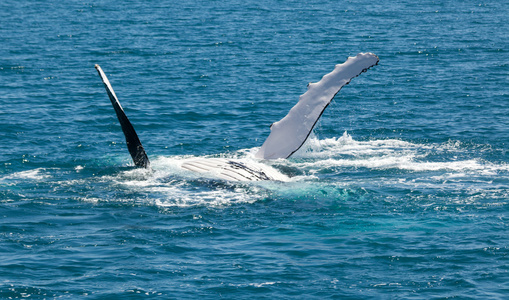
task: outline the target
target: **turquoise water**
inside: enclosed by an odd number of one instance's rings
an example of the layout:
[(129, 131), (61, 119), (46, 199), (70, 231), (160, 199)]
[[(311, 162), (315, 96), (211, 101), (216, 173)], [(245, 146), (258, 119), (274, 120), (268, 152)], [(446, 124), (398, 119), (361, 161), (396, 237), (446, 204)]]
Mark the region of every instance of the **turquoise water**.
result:
[[(306, 1), (115, 1), (6, 1), (0, 3), (0, 298), (129, 299), (219, 299), (438, 299), (455, 298), (502, 299), (509, 294), (509, 44), (508, 1)], [(378, 54), (381, 63), (355, 79), (339, 93), (323, 115), (310, 142), (291, 160), (268, 162), (292, 178), (289, 182), (236, 183), (202, 177), (177, 168), (184, 159), (195, 157), (250, 157), (268, 136), (270, 124), (282, 118), (306, 90), (307, 82), (315, 82), (349, 56), (368, 51)], [(133, 168), (120, 127), (93, 64), (103, 67), (152, 160), (153, 172)]]

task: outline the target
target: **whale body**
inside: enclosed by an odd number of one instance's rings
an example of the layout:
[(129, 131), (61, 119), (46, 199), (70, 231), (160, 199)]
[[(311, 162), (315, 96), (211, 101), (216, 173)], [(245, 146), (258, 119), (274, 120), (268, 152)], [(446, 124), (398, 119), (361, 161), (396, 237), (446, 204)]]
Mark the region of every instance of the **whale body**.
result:
[[(354, 57), (350, 57), (342, 64), (336, 65), (333, 71), (323, 76), (320, 81), (308, 84), (308, 91), (299, 97), (299, 101), (293, 106), (285, 117), (271, 125), (271, 131), (268, 137), (255, 155), (259, 162), (236, 159), (216, 158), (205, 158), (191, 159), (183, 162), (180, 168), (200, 174), (208, 175), (229, 181), (264, 181), (268, 180), (287, 181), (288, 177), (266, 164), (262, 164), (262, 160), (285, 159), (290, 157), (299, 150), (308, 138), (314, 127), (326, 108), (338, 92), (355, 77), (378, 64), (379, 59), (374, 53), (360, 53)], [(125, 137), (127, 146), (136, 167), (150, 168), (150, 162), (134, 128), (125, 113), (107, 77), (99, 65), (94, 65), (103, 82), (120, 124)]]

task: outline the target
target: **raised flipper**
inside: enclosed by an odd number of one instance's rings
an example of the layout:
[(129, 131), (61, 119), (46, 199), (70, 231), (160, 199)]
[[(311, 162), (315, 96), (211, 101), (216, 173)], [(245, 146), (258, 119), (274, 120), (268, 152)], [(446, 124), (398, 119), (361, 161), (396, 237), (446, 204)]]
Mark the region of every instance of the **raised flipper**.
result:
[(378, 63), (379, 59), (375, 54), (369, 53), (360, 53), (355, 57), (349, 57), (345, 63), (336, 65), (334, 70), (330, 73), (325, 75), (318, 83), (309, 83), (307, 92), (300, 96), (299, 101), (290, 111), (285, 117), (271, 126), (271, 133), (254, 157), (265, 159), (269, 159), (288, 158), (302, 146), (310, 134), (313, 128), (327, 106), (344, 85), (348, 84), (350, 80)]
[(99, 74), (105, 86), (108, 95), (113, 106), (125, 137), (127, 146), (130, 154), (136, 166), (139, 167), (149, 168), (150, 163), (145, 151), (138, 137), (134, 128), (131, 123), (127, 117), (114, 92), (109, 81), (99, 65), (96, 64), (95, 67)]

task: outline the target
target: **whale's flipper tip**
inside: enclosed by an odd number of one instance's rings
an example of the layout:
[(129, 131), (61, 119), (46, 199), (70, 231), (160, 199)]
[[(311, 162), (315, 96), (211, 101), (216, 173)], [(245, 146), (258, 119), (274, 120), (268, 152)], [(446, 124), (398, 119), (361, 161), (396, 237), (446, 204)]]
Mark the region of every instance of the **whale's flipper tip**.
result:
[(150, 163), (148, 157), (142, 145), (134, 128), (125, 113), (109, 81), (99, 65), (95, 63), (95, 67), (99, 74), (103, 82), (108, 95), (115, 111), (123, 132), (125, 137), (127, 146), (134, 163), (137, 167), (150, 168)]
[(302, 146), (309, 136), (315, 125), (325, 109), (334, 97), (341, 89), (345, 85), (349, 83), (351, 79), (366, 71), (373, 66), (378, 64), (379, 60), (378, 56), (372, 53), (360, 53), (353, 57), (349, 57), (344, 63), (336, 65), (334, 70), (330, 73), (325, 75), (319, 82), (308, 84), (308, 88), (307, 92), (301, 95), (298, 102), (283, 119), (271, 125), (271, 133), (255, 155), (256, 158), (263, 159), (272, 159), (287, 158), (294, 154)]

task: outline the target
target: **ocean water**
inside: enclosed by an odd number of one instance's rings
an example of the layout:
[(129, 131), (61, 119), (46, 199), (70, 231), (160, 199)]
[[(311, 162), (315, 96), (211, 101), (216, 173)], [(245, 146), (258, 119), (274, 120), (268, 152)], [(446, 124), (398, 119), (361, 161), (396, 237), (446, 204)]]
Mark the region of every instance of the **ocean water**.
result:
[[(507, 1), (235, 1), (0, 1), (0, 299), (198, 299), (503, 299), (509, 296), (509, 33)], [(194, 174), (177, 167), (186, 158), (221, 157), (250, 159), (269, 133), (269, 125), (283, 117), (305, 91), (307, 86), (359, 51), (378, 54), (380, 63), (345, 86), (326, 110), (306, 146), (290, 159), (266, 162), (292, 178), (287, 182), (230, 182)], [(94, 64), (102, 66), (140, 137), (152, 163), (152, 172), (133, 168), (123, 136)]]

